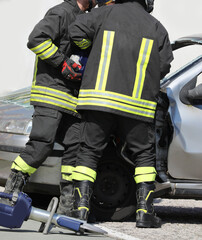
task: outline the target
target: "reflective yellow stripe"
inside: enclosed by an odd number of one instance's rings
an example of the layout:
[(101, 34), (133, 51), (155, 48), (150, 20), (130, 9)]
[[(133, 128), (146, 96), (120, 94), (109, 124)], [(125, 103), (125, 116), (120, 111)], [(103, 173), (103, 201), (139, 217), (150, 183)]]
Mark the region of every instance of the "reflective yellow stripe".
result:
[(145, 200), (147, 201), (147, 200), (151, 194), (151, 193), (155, 191), (151, 190), (148, 194)]
[(94, 97), (99, 98), (109, 99), (109, 100), (121, 102), (125, 104), (130, 104), (130, 105), (143, 107), (153, 110), (157, 109), (156, 108), (156, 102), (146, 100), (142, 99), (134, 98), (130, 96), (114, 92), (108, 91), (102, 91), (91, 89), (87, 90), (81, 89), (79, 93), (79, 100), (83, 98), (88, 99), (90, 99)]
[(53, 44), (52, 45), (49, 49), (48, 49), (37, 56), (39, 57), (43, 60), (50, 58), (58, 49), (58, 47)]
[(105, 1), (105, 5), (107, 5), (113, 2), (114, 2), (114, 0), (110, 0), (106, 2)]
[(73, 107), (71, 104), (66, 105), (64, 101), (63, 104), (61, 101), (57, 102), (53, 99), (55, 98), (41, 96), (33, 95), (32, 96), (30, 99), (31, 102), (39, 102), (49, 104), (63, 108), (74, 112), (77, 112)]
[(145, 79), (146, 70), (149, 62), (150, 57), (153, 44), (153, 40), (149, 39), (143, 38), (142, 41), (138, 59), (136, 67), (136, 73), (135, 84), (132, 96), (136, 98), (141, 98), (142, 91)]
[(105, 90), (106, 86), (109, 69), (110, 62), (111, 58), (113, 45), (115, 33), (114, 31), (104, 31), (102, 47), (100, 60), (99, 65), (98, 72), (95, 89), (98, 90)]
[(39, 45), (31, 49), (31, 51), (32, 51), (36, 54), (38, 54), (36, 55), (42, 59), (42, 60), (47, 59), (53, 55), (58, 49), (58, 47), (54, 44), (53, 44), (51, 39), (47, 40)]
[(72, 174), (72, 178), (73, 180), (82, 181), (87, 180), (93, 182), (95, 181), (97, 173), (92, 169), (87, 167), (81, 166), (76, 166)]
[(94, 182), (96, 180), (90, 176), (86, 175), (82, 173), (73, 172), (72, 175), (72, 180), (83, 181), (87, 180), (88, 181)]
[(72, 181), (72, 174), (70, 175), (62, 174), (62, 179), (68, 181)]
[(78, 99), (78, 106), (83, 106), (81, 105), (87, 106), (85, 105), (94, 106), (105, 107), (117, 110), (124, 112), (150, 118), (154, 119), (155, 115), (155, 111), (146, 109), (144, 108), (136, 107), (121, 103), (115, 101), (99, 99), (95, 98), (89, 98), (84, 99)]
[(36, 55), (35, 61), (34, 70), (34, 74), (33, 78), (32, 87), (35, 85), (36, 81), (36, 77), (38, 68), (37, 67), (38, 62), (38, 58)]
[(135, 170), (135, 175), (141, 174), (156, 173), (156, 169), (153, 167), (136, 167)]
[(144, 182), (148, 182), (155, 181), (156, 175), (156, 171), (154, 167), (138, 167), (136, 168), (135, 169), (135, 175), (134, 179), (136, 183)]
[(77, 98), (76, 98), (71, 95), (61, 91), (45, 87), (39, 86), (33, 86), (31, 90), (31, 96), (30, 101), (33, 102), (40, 102), (49, 104), (60, 107), (66, 109), (71, 110), (69, 111), (77, 112), (76, 110), (77, 102)]
[(14, 160), (14, 161), (11, 167), (11, 169), (15, 169), (23, 172), (24, 173), (28, 173), (30, 175), (34, 173), (37, 169), (30, 166), (19, 156)]
[(89, 48), (87, 47), (91, 46), (91, 41), (87, 39), (82, 39), (82, 41), (74, 41), (74, 42), (79, 48), (84, 49)]
[(11, 164), (11, 169), (13, 169), (26, 173), (25, 171), (24, 171), (13, 162), (12, 166)]
[(36, 54), (37, 54), (44, 51), (50, 47), (52, 43), (52, 41), (53, 40), (49, 39), (47, 40), (35, 47), (30, 49), (32, 51)]
[(88, 211), (89, 211), (89, 208), (85, 207), (78, 207), (78, 210), (85, 209)]
[(69, 181), (72, 181), (72, 173), (74, 169), (74, 168), (75, 167), (71, 166), (62, 165), (61, 167), (62, 179)]
[(75, 172), (87, 175), (94, 179), (95, 181), (96, 177), (96, 171), (93, 170), (93, 169), (83, 166), (77, 166), (76, 168), (75, 166), (74, 172)]
[(143, 182), (148, 182), (155, 181), (156, 175), (157, 174), (144, 174), (146, 175), (141, 175), (135, 176), (134, 181), (135, 179), (136, 184)]
[(147, 213), (147, 210), (143, 209), (138, 209), (136, 212), (136, 213), (140, 211), (142, 211), (146, 213)]
[(77, 98), (65, 92), (61, 91), (55, 89), (42, 86), (36, 86), (32, 87), (31, 91), (32, 93), (41, 94), (39, 93), (51, 96), (60, 98), (64, 100), (67, 100), (72, 103), (76, 105), (78, 100), (77, 99)]
[(82, 196), (79, 188), (75, 188), (76, 191), (77, 189), (80, 199)]
[(73, 170), (75, 169), (73, 168), (75, 167), (71, 166), (62, 165), (61, 168), (61, 172), (63, 173), (67, 173), (72, 174)]

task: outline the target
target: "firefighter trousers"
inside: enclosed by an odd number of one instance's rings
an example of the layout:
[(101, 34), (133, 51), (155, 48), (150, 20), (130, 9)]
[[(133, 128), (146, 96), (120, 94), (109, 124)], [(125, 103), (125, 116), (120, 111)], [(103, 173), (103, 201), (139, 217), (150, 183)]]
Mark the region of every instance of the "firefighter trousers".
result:
[(13, 164), (11, 168), (23, 171), (30, 175), (35, 172), (38, 167), (43, 163), (50, 154), (53, 149), (54, 143), (56, 142), (62, 145), (64, 149), (62, 160), (62, 166), (61, 170), (66, 178), (65, 180), (69, 180), (67, 176), (71, 174), (77, 158), (76, 156), (79, 146), (80, 119), (73, 116), (69, 114), (53, 109), (39, 106), (35, 106), (35, 110), (33, 115), (32, 128), (29, 138), (29, 140), (26, 144), (24, 151), (15, 159)]
[[(83, 111), (82, 116), (83, 121), (81, 124), (81, 142), (80, 147), (77, 158), (77, 164), (73, 174), (73, 180), (89, 180), (93, 182), (96, 177), (96, 173), (98, 162), (101, 159), (103, 152), (110, 140), (111, 135), (114, 134), (119, 137), (122, 143), (124, 143), (130, 156), (130, 160), (134, 163), (136, 171), (135, 176), (136, 183), (146, 181), (154, 181), (156, 176), (155, 165), (155, 138), (154, 123), (150, 123), (110, 113), (98, 111)], [(137, 175), (139, 177), (136, 179)], [(84, 175), (88, 176), (87, 178)], [(81, 175), (83, 174), (83, 178)]]

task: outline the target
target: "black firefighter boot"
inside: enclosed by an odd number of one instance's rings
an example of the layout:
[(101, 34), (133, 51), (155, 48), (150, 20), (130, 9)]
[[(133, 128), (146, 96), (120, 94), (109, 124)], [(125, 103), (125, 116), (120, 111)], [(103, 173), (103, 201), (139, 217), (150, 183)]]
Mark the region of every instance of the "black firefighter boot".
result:
[[(29, 177), (29, 175), (20, 171), (15, 170), (11, 170), (11, 171), (6, 183), (4, 192), (10, 194), (15, 192), (16, 193), (22, 192), (25, 185)], [(6, 199), (1, 198), (0, 202), (5, 204), (12, 205), (12, 202)]]
[(85, 180), (86, 181), (74, 181), (74, 185), (73, 196), (74, 200), (73, 205), (72, 217), (77, 218), (81, 220), (87, 221), (88, 220), (90, 204), (90, 200), (93, 190), (93, 183), (89, 181)]
[(59, 205), (57, 211), (58, 215), (59, 214), (65, 215), (70, 217), (72, 216), (73, 200), (73, 182), (69, 181), (65, 182), (61, 182), (60, 185), (60, 198)]
[(136, 227), (143, 228), (157, 228), (161, 227), (161, 219), (155, 215), (153, 205), (153, 199), (154, 191), (155, 187), (154, 182), (145, 182), (141, 183), (138, 183), (137, 186), (137, 190), (136, 194), (137, 200), (136, 222)]

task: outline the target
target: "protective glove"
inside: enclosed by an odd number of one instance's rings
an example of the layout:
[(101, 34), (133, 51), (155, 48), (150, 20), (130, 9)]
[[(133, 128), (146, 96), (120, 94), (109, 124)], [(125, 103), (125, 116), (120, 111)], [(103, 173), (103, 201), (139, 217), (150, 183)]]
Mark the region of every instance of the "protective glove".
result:
[(65, 79), (66, 78), (68, 80), (74, 80), (81, 81), (82, 74), (78, 72), (78, 71), (83, 67), (72, 60), (73, 59), (68, 58), (63, 62), (62, 67), (62, 72), (61, 72)]

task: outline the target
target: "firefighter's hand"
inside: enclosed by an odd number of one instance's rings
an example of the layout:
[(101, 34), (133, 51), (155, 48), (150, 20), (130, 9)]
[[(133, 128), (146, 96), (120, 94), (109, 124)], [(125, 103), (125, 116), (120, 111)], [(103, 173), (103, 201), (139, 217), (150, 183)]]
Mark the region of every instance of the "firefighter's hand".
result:
[(82, 74), (78, 72), (82, 67), (82, 66), (78, 64), (69, 58), (68, 58), (63, 62), (62, 67), (62, 72), (61, 72), (65, 79), (70, 80), (82, 81), (81, 80)]

